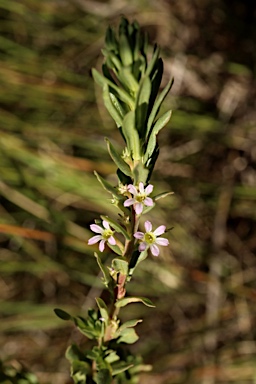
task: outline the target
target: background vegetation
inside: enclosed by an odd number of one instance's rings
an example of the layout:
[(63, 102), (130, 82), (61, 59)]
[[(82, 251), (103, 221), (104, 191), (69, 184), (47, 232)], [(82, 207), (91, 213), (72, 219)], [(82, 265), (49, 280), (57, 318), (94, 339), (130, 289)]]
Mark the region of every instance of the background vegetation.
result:
[(129, 292), (152, 297), (157, 309), (151, 309), (135, 304), (132, 314), (124, 311), (123, 318), (142, 316), (145, 321), (137, 328), (141, 340), (133, 346), (136, 352), (143, 354), (146, 362), (153, 364), (153, 372), (142, 377), (141, 383), (153, 384), (203, 383), (256, 383), (255, 353), (256, 283), (256, 167), (255, 60), (256, 18), (254, 1), (189, 0), (155, 1), (115, 0), (104, 1), (70, 0), (0, 0), (0, 199), (0, 345), (0, 358), (18, 368), (21, 363), (37, 374), (41, 383), (69, 384), (69, 366), (64, 356), (66, 347), (72, 340), (86, 347), (88, 342), (71, 327), (54, 316), (53, 307), (60, 307), (74, 314), (81, 313), (94, 304), (94, 298), (104, 293), (98, 277), (98, 270), (93, 254), (94, 248), (87, 245), (89, 223), (101, 213), (115, 215), (116, 211), (109, 205), (108, 196), (101, 188), (93, 174), (93, 169), (111, 180), (115, 180), (115, 169), (106, 150), (104, 135), (121, 144), (119, 134), (103, 106), (100, 89), (94, 85), (89, 69), (101, 66), (105, 30), (108, 25), (118, 25), (122, 13), (130, 20), (136, 19), (149, 35), (151, 43), (157, 42), (161, 47), (165, 65), (165, 82), (173, 75), (175, 82), (171, 95), (166, 100), (166, 109), (172, 106), (174, 110), (170, 125), (160, 135), (161, 152), (152, 181), (159, 192), (172, 189), (176, 194), (162, 201), (149, 216), (157, 225), (163, 223), (174, 229), (169, 233), (170, 247), (157, 258), (149, 258), (139, 269)]

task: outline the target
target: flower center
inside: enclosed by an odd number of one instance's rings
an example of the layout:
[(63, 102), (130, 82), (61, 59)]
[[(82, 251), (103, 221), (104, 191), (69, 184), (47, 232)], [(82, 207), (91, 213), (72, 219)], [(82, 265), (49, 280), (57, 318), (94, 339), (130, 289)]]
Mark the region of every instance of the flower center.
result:
[(110, 229), (105, 229), (102, 234), (102, 238), (105, 240), (107, 240), (112, 236), (114, 232)]
[(137, 202), (141, 203), (145, 200), (146, 196), (145, 194), (137, 194), (136, 199)]
[(151, 244), (155, 243), (156, 237), (154, 234), (155, 233), (150, 232), (146, 232), (148, 233), (145, 233), (144, 237), (144, 241), (149, 244)]

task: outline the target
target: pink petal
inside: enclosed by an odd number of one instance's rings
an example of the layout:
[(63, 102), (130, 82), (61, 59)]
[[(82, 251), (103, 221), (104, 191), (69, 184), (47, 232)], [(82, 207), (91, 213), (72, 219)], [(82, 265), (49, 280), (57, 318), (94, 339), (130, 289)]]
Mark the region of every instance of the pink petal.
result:
[(144, 190), (144, 186), (142, 182), (140, 182), (139, 185), (139, 191), (142, 195), (145, 191)]
[(146, 221), (144, 226), (145, 226), (146, 233), (147, 232), (151, 232), (152, 230), (152, 225), (150, 221)]
[(151, 198), (147, 197), (146, 197), (144, 201), (144, 205), (147, 206), (153, 206), (153, 200)]
[(96, 243), (102, 239), (102, 236), (100, 235), (96, 235), (94, 236), (88, 240), (88, 245), (91, 245)]
[(135, 204), (136, 200), (132, 198), (125, 200), (124, 205), (126, 207), (130, 206), (134, 204)]
[(103, 222), (103, 227), (106, 229), (110, 229), (109, 223), (105, 220), (103, 220), (102, 224)]
[(134, 208), (137, 215), (141, 214), (143, 210), (143, 204), (141, 203), (136, 203)]
[(157, 236), (158, 236), (164, 233), (166, 228), (166, 226), (162, 225), (163, 226), (159, 226), (153, 233)]
[(142, 252), (147, 248), (147, 243), (143, 242), (139, 245), (139, 251)]
[(169, 244), (169, 240), (164, 238), (157, 238), (155, 242), (156, 244), (164, 246), (168, 246)]
[(154, 244), (153, 243), (150, 247), (151, 253), (152, 251), (153, 256), (158, 256), (159, 254), (159, 248)]
[(90, 227), (91, 230), (96, 233), (101, 233), (103, 232), (103, 228), (98, 225), (94, 224), (91, 224)]
[(112, 245), (116, 245), (116, 241), (113, 236), (110, 236), (108, 240), (108, 243)]
[(153, 189), (153, 185), (150, 184), (146, 187), (145, 192), (147, 195), (148, 195), (152, 193)]
[(142, 232), (136, 232), (136, 234), (135, 232), (133, 236), (138, 239), (143, 239), (144, 235), (144, 233)]
[(99, 249), (102, 253), (105, 247), (105, 240), (104, 239), (100, 241), (99, 248)]
[(137, 194), (137, 190), (135, 186), (131, 184), (129, 184), (127, 188), (129, 192), (136, 196)]

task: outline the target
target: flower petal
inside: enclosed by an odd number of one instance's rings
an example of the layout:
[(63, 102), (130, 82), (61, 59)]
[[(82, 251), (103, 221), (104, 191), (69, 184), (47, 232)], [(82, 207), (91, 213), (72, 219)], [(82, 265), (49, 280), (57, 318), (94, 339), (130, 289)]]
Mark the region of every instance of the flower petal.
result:
[(105, 247), (105, 241), (103, 238), (100, 242), (99, 247), (99, 249), (102, 253)]
[(151, 198), (147, 197), (146, 197), (144, 201), (144, 205), (147, 206), (153, 206), (153, 200)]
[(135, 232), (133, 236), (138, 239), (143, 239), (144, 237), (144, 233), (142, 232), (136, 232), (136, 234)]
[(110, 236), (108, 240), (108, 243), (112, 245), (116, 245), (116, 241), (114, 237), (112, 236)]
[(141, 203), (136, 203), (134, 207), (135, 211), (137, 215), (141, 214), (143, 210), (143, 204)]
[(94, 236), (88, 240), (88, 245), (91, 245), (96, 243), (102, 239), (102, 236), (100, 235), (96, 235)]
[(138, 192), (137, 191), (136, 187), (134, 185), (130, 184), (129, 184), (127, 188), (129, 192), (136, 196)]
[(145, 227), (146, 232), (151, 232), (152, 230), (152, 225), (150, 221), (146, 221), (144, 225)]
[(151, 184), (150, 184), (146, 187), (145, 192), (147, 195), (148, 195), (152, 193), (153, 189), (153, 185)]
[(159, 254), (159, 248), (154, 244), (153, 243), (150, 247), (151, 253), (152, 251), (153, 256), (158, 256)]
[(136, 200), (134, 198), (130, 198), (130, 199), (125, 200), (124, 205), (126, 207), (130, 206), (134, 204), (135, 204)]
[(139, 251), (142, 252), (147, 248), (147, 243), (143, 242), (139, 245)]
[(157, 236), (158, 236), (164, 233), (166, 229), (166, 226), (162, 225), (163, 226), (159, 226), (153, 233)]
[(105, 220), (103, 220), (102, 224), (103, 222), (103, 227), (106, 229), (110, 229), (109, 223)]
[(155, 242), (156, 244), (164, 246), (168, 246), (169, 244), (169, 240), (164, 238), (157, 238)]
[(90, 227), (91, 230), (96, 233), (101, 233), (103, 232), (103, 228), (98, 225), (94, 224), (91, 224)]
[(145, 193), (144, 189), (144, 185), (141, 181), (139, 184), (139, 191), (142, 195), (143, 194)]

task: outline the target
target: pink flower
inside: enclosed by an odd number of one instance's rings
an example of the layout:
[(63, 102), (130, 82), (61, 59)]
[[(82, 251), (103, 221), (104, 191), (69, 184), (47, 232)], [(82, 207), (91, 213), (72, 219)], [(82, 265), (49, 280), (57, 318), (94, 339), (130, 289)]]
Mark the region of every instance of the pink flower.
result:
[(127, 188), (129, 192), (133, 195), (133, 198), (130, 198), (125, 201), (124, 204), (125, 207), (130, 207), (132, 204), (137, 215), (141, 214), (144, 206), (153, 206), (153, 202), (152, 198), (147, 197), (153, 190), (153, 185), (149, 184), (144, 190), (144, 186), (142, 182), (140, 182), (138, 188), (131, 184), (129, 184)]
[(156, 230), (152, 232), (152, 226), (151, 222), (147, 221), (145, 223), (145, 228), (146, 232), (145, 233), (141, 232), (137, 232), (133, 235), (136, 239), (141, 240), (141, 242), (139, 246), (139, 251), (141, 252), (149, 248), (152, 253), (155, 257), (159, 255), (159, 250), (158, 245), (165, 246), (169, 246), (169, 242), (166, 238), (156, 237), (164, 233), (166, 228), (164, 225), (159, 226)]
[(94, 236), (88, 240), (88, 245), (91, 245), (100, 242), (99, 245), (99, 249), (102, 253), (105, 247), (105, 242), (109, 243), (111, 245), (115, 245), (116, 241), (114, 237), (113, 238), (114, 231), (112, 231), (107, 221), (103, 220), (102, 224), (104, 228), (98, 225), (94, 224), (90, 224), (90, 229), (94, 232), (100, 234)]

